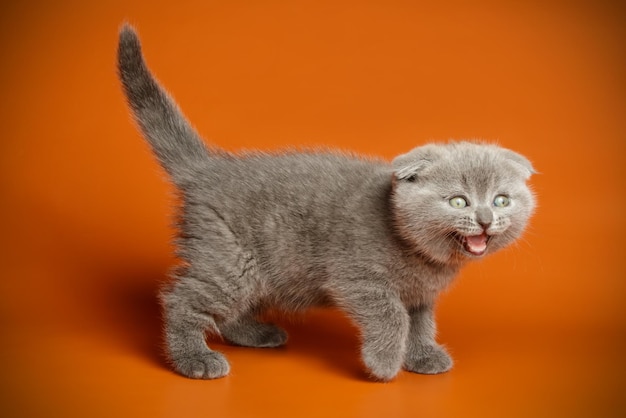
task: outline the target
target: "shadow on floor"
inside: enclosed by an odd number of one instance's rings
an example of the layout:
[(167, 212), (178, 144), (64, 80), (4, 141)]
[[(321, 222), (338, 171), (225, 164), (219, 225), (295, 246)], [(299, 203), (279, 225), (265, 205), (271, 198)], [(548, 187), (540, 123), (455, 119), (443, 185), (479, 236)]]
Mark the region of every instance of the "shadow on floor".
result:
[(130, 275), (127, 270), (124, 274), (107, 274), (99, 280), (99, 286), (91, 296), (91, 309), (101, 326), (101, 330), (105, 333), (105, 337), (121, 349), (128, 350), (150, 361), (159, 367), (169, 368), (163, 349), (162, 338), (162, 314), (158, 299), (159, 288), (165, 279), (166, 270), (155, 265), (155, 268), (142, 271), (136, 271)]

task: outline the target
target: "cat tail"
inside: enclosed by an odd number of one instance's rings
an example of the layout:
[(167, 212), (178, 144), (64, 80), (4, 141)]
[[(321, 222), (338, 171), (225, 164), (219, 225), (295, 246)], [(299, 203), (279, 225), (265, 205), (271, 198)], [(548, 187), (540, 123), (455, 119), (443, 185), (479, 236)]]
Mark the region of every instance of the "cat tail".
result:
[(140, 41), (137, 34), (132, 26), (124, 24), (120, 31), (117, 55), (118, 73), (127, 101), (142, 132), (163, 167), (176, 183), (184, 182), (194, 176), (195, 168), (206, 162), (212, 153), (185, 117), (176, 103), (152, 75), (145, 62), (142, 54)]

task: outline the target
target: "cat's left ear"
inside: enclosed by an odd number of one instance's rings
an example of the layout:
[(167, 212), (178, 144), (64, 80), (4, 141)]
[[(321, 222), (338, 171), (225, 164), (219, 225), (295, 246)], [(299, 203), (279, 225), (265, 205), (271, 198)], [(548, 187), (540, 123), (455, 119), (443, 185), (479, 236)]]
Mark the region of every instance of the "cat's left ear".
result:
[(414, 180), (432, 165), (433, 162), (441, 157), (441, 147), (435, 144), (431, 144), (416, 148), (395, 158), (392, 162), (395, 176), (398, 180)]
[(523, 173), (526, 180), (532, 175), (537, 173), (532, 164), (527, 158), (513, 151), (507, 149), (503, 149), (502, 151), (506, 159), (514, 163), (518, 167), (520, 168), (522, 173)]

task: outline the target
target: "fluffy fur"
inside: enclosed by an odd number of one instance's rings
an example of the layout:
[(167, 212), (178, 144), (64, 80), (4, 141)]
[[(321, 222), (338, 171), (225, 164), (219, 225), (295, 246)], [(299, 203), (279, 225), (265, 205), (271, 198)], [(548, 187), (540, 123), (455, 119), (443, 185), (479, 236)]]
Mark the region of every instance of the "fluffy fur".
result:
[(413, 372), (431, 374), (449, 371), (453, 362), (443, 347), (436, 342), (433, 308), (438, 293), (448, 285), (466, 261), (489, 254), (517, 240), (534, 208), (534, 197), (525, 182), (534, 171), (527, 158), (498, 146), (466, 142), (424, 145), (398, 157), (390, 163), (335, 153), (232, 154), (206, 145), (146, 67), (136, 32), (127, 25), (120, 32), (118, 55), (119, 73), (129, 104), (148, 143), (180, 192), (182, 199), (177, 246), (181, 264), (172, 275), (173, 281), (160, 293), (165, 315), (165, 336), (168, 355), (175, 370), (186, 377), (209, 379), (228, 375), (230, 366), (224, 356), (206, 346), (205, 332), (214, 333), (237, 345), (257, 347), (277, 347), (287, 342), (286, 332), (272, 324), (259, 322), (258, 315), (268, 309), (290, 312), (321, 305), (333, 305), (342, 308), (362, 331), (361, 360), (374, 380), (389, 381), (403, 368)]

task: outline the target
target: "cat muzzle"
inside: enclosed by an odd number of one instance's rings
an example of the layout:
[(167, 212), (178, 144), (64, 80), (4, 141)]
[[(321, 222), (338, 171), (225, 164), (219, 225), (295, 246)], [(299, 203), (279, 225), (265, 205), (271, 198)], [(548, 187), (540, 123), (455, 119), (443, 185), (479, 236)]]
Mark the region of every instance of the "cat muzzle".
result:
[(461, 236), (461, 243), (465, 251), (475, 256), (480, 256), (484, 254), (487, 249), (488, 243), (491, 237), (485, 232), (484, 232), (479, 235), (465, 236)]

